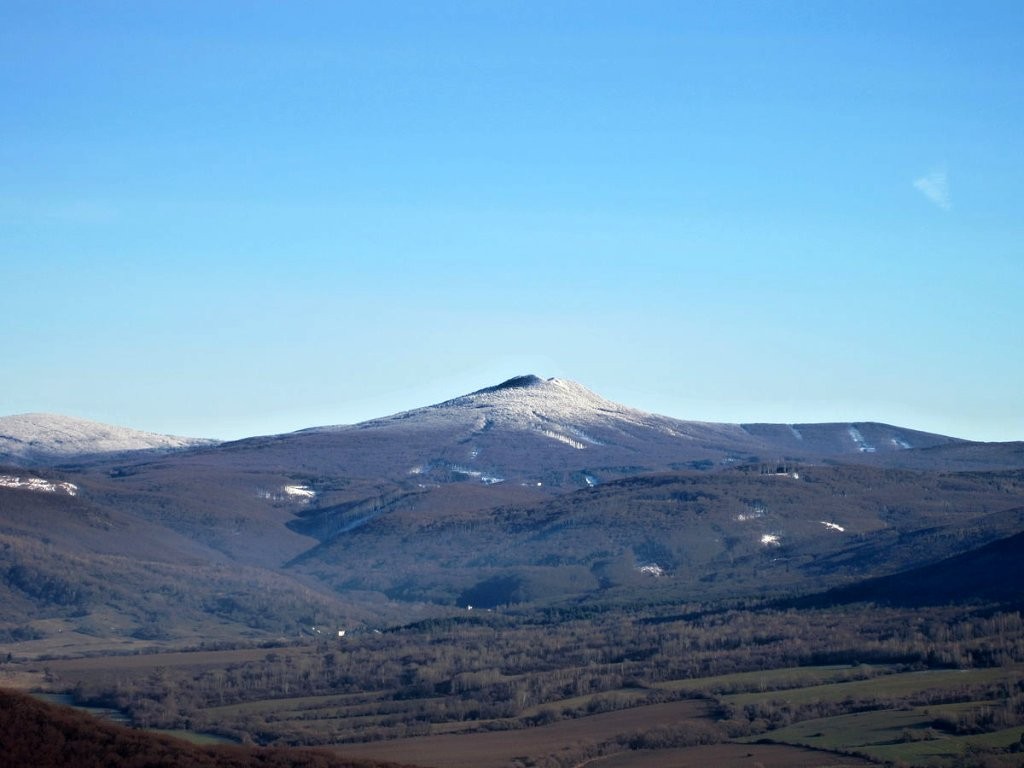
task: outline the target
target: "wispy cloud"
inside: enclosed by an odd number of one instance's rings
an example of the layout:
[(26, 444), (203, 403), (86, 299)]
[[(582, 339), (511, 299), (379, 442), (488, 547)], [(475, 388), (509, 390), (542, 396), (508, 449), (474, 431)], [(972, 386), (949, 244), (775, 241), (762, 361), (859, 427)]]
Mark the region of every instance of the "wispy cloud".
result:
[(948, 178), (945, 170), (935, 170), (915, 180), (912, 185), (929, 200), (943, 210), (950, 210), (952, 206)]

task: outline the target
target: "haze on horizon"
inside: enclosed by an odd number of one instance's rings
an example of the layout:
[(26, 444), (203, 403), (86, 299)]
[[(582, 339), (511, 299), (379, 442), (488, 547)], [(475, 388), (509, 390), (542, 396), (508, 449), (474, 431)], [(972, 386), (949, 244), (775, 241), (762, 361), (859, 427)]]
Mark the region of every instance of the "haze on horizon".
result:
[(154, 432), (225, 439), (363, 420), (434, 403), (522, 374), (573, 379), (610, 400), (675, 418), (730, 422), (878, 421), (975, 440), (1024, 440), (1024, 215), (1024, 50), (1024, 7), (1017, 3), (798, 3), (443, 3), (404, 3), (3, 3), (0, 85), (6, 120), (0, 151), (0, 255), (4, 362), (0, 369), (0, 414), (56, 412)]

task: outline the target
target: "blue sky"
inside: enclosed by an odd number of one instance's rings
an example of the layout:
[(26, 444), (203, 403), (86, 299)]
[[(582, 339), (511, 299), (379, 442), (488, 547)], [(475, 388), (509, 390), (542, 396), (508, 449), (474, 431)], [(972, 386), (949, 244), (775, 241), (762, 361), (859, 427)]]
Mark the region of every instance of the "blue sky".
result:
[(1017, 2), (373, 2), (0, 2), (0, 302), (5, 352), (0, 370), (0, 413), (58, 412), (154, 431), (229, 438), (360, 420), (438, 401), (523, 373), (572, 378), (613, 400), (684, 419), (786, 422), (876, 420), (975, 439), (1024, 440), (1024, 4)]

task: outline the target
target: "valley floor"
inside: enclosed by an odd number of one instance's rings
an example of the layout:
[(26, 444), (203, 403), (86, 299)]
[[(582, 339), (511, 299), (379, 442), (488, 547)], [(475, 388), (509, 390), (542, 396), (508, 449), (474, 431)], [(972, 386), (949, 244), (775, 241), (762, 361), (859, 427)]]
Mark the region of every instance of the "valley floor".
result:
[(459, 768), (704, 765), (854, 766), (874, 762), (916, 766), (1024, 766), (1024, 623), (1019, 612), (992, 606), (895, 609), (863, 604), (833, 608), (801, 609), (708, 605), (477, 614), (282, 646), (56, 659), (17, 658), (0, 663), (0, 684), (68, 692), (77, 702), (116, 708), (136, 726), (210, 733), (244, 743), (325, 748), (340, 756)]

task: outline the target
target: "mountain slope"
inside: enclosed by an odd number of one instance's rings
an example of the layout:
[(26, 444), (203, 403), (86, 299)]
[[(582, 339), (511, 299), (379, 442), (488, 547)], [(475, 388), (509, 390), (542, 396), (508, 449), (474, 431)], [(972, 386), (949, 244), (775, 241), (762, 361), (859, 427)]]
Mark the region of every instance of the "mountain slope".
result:
[(337, 588), (381, 591), (396, 599), (467, 603), (482, 606), (542, 599), (594, 596), (607, 589), (638, 590), (642, 598), (694, 600), (712, 596), (738, 596), (815, 590), (926, 563), (1024, 529), (1024, 474), (940, 475), (852, 466), (807, 468), (798, 478), (737, 469), (714, 473), (671, 473), (628, 478), (525, 505), (499, 506), (482, 511), (462, 510), (442, 503), (430, 509), (400, 502), (374, 513), (337, 508), (304, 513), (299, 520), (318, 520), (306, 530), (322, 542), (289, 566), (297, 572), (314, 573)]
[(52, 414), (31, 413), (0, 417), (0, 463), (17, 466), (46, 465), (86, 457), (142, 451), (170, 451), (215, 444), (213, 440), (162, 435), (109, 425), (78, 418)]
[(738, 425), (676, 420), (616, 404), (571, 381), (522, 376), (441, 403), (350, 426), (317, 427), (287, 434), (252, 438), (164, 456), (125, 455), (91, 467), (86, 485), (111, 496), (128, 494), (140, 514), (188, 529), (198, 516), (208, 522), (203, 535), (232, 556), (250, 560), (255, 552), (266, 553), (262, 565), (272, 565), (274, 553), (251, 525), (240, 526), (238, 520), (289, 521), (277, 564), (295, 560), (295, 533), (321, 541), (377, 518), (389, 518), (400, 510), (426, 515), (456, 511), (467, 514), (502, 506), (525, 507), (541, 503), (557, 495), (647, 473), (728, 468), (758, 462), (769, 465), (865, 459), (898, 467), (903, 457), (924, 450), (913, 446), (945, 446), (959, 443), (950, 438), (875, 424), (842, 425)]

